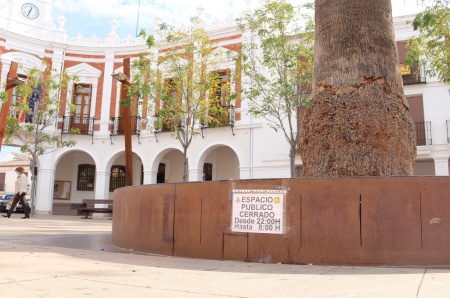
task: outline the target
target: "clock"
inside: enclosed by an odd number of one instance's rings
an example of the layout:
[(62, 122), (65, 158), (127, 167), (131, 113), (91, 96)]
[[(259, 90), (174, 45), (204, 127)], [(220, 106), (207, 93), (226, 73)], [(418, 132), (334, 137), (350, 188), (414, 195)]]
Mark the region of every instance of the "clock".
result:
[(39, 14), (39, 10), (37, 6), (31, 3), (26, 3), (22, 5), (21, 10), (23, 16), (31, 20), (38, 18)]

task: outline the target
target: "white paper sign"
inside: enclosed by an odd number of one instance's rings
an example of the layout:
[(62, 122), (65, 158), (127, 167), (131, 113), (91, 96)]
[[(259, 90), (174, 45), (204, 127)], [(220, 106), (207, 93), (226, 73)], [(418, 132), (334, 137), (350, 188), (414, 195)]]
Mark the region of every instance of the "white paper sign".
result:
[(235, 232), (258, 233), (283, 234), (284, 230), (284, 203), (286, 191), (284, 190), (238, 190), (233, 190), (232, 214), (231, 231)]

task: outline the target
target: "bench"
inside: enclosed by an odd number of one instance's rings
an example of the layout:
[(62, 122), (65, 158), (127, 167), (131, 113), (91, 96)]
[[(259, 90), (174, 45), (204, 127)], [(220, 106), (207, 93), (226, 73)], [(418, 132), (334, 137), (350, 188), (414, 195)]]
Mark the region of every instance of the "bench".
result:
[[(113, 200), (104, 200), (88, 199), (84, 199), (83, 198), (82, 203), (72, 203), (71, 205), (71, 209), (73, 210), (77, 210), (77, 215), (85, 215), (86, 219), (94, 213), (111, 213), (112, 215), (113, 209)], [(102, 204), (109, 205), (106, 207), (95, 207), (96, 204)]]

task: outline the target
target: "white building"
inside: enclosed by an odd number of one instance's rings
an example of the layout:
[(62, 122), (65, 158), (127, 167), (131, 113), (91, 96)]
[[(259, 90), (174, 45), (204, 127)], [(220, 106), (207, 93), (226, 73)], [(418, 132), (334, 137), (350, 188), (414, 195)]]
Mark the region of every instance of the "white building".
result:
[[(67, 100), (80, 106), (75, 121), (64, 106), (58, 126), (53, 129), (64, 138), (68, 138), (67, 129), (72, 125), (81, 123), (81, 135), (71, 136), (78, 143), (74, 147), (62, 149), (40, 156), (36, 208), (39, 214), (69, 213), (69, 203), (78, 202), (86, 198), (105, 199), (112, 198), (112, 189), (124, 185), (124, 137), (117, 133), (117, 121), (121, 116), (119, 105), (119, 85), (110, 75), (122, 70), (123, 57), (135, 57), (148, 48), (142, 40), (130, 38), (120, 39), (115, 32), (118, 23), (111, 22), (111, 31), (103, 41), (94, 37), (86, 39), (81, 37), (68, 38), (64, 30), (65, 18), (59, 17), (57, 27), (51, 18), (51, 0), (9, 0), (0, 22), (0, 82), (5, 83), (12, 60), (21, 63), (25, 69), (41, 66), (41, 60), (56, 69), (64, 69), (70, 74), (78, 76), (81, 89), (68, 96)], [(238, 98), (235, 103), (235, 120), (232, 126), (203, 129), (203, 136), (195, 137), (188, 151), (189, 181), (269, 178), (289, 177), (289, 147), (283, 136), (269, 128), (262, 118), (255, 119), (248, 114), (244, 102)], [(448, 127), (450, 116), (449, 86), (429, 77), (417, 77), (405, 75), (405, 92), (411, 104), (411, 113), (418, 129), (418, 156), (415, 175), (449, 175), (449, 159), (450, 155)], [(133, 137), (133, 180), (135, 185), (163, 182), (178, 182), (182, 180), (183, 158), (180, 144), (168, 132), (156, 133), (136, 124)], [(233, 19), (206, 25), (211, 39), (217, 41), (218, 46), (228, 50), (236, 51), (244, 40)], [(412, 35), (411, 23), (413, 16), (395, 17), (394, 24), (399, 47)], [(22, 14), (22, 8), (26, 3), (33, 4), (33, 14)], [(301, 158), (296, 156), (297, 173), (301, 176)], [(148, 119), (147, 112), (139, 108), (140, 119)], [(232, 63), (224, 66), (232, 72), (235, 68)], [(236, 83), (233, 88), (241, 88)]]
[[(13, 194), (15, 193), (15, 184), (17, 177), (15, 171), (16, 167), (23, 167), (28, 178), (28, 185), (31, 186), (31, 173), (27, 173), (30, 167), (30, 159), (26, 154), (10, 152), (0, 158), (0, 195)], [(30, 190), (30, 187), (27, 189)]]

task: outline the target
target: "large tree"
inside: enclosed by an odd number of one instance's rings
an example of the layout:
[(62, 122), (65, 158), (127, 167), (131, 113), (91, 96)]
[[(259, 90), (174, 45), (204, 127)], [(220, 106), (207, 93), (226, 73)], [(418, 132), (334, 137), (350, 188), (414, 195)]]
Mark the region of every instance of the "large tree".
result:
[[(69, 147), (75, 145), (75, 141), (71, 139), (66, 140), (62, 140), (60, 134), (55, 130), (60, 110), (61, 105), (66, 103), (61, 98), (61, 91), (66, 89), (67, 84), (71, 81), (75, 81), (77, 77), (72, 77), (55, 69), (51, 69), (44, 64), (42, 68), (33, 68), (27, 72), (26, 81), (25, 83), (15, 88), (13, 101), (7, 121), (5, 132), (5, 144), (19, 146), (21, 151), (29, 154), (30, 158), (31, 180), (32, 180), (31, 191), (31, 196), (32, 214), (34, 214), (35, 200), (35, 189), (37, 181), (37, 172), (35, 172), (39, 156), (48, 153), (61, 147)], [(6, 91), (1, 94), (2, 100), (6, 100)], [(75, 134), (79, 131), (75, 130), (70, 132)], [(70, 109), (73, 109), (73, 105), (68, 104)]]
[[(248, 101), (250, 113), (257, 117), (264, 117), (271, 128), (282, 133), (289, 144), (290, 168), (290, 176), (295, 178), (295, 157), (298, 151), (299, 133), (299, 125), (301, 121), (302, 110), (310, 100), (311, 93), (310, 89), (312, 81), (313, 33), (314, 26), (312, 19), (312, 14), (307, 12), (311, 5), (299, 6), (294, 6), (285, 0), (278, 1), (266, 0), (263, 7), (237, 20), (245, 37), (249, 37), (244, 40), (242, 65), (244, 88), (242, 92), (243, 99)], [(251, 34), (245, 34), (248, 30)]]
[(417, 1), (426, 7), (424, 10), (416, 15), (412, 25), (417, 34), (409, 40), (408, 45), (409, 50), (406, 63), (412, 64), (415, 61), (421, 61), (425, 73), (431, 76), (435, 76), (443, 82), (450, 82), (450, 0), (421, 0)]
[(147, 44), (151, 47), (158, 46), (158, 55), (143, 55), (133, 63), (132, 69), (135, 73), (130, 90), (130, 95), (142, 98), (147, 97), (149, 101), (148, 108), (155, 112), (155, 133), (166, 132), (172, 132), (172, 136), (178, 140), (183, 150), (184, 159), (183, 182), (188, 179), (188, 163), (187, 152), (194, 137), (200, 134), (202, 127), (215, 127), (229, 124), (229, 111), (226, 107), (230, 105), (230, 101), (234, 96), (229, 88), (229, 75), (218, 67), (227, 59), (227, 54), (222, 51), (215, 51), (217, 45), (209, 38), (207, 33), (202, 27), (201, 21), (194, 17), (188, 27), (178, 28), (168, 26), (164, 24), (160, 26), (162, 40), (156, 40), (151, 36), (147, 37), (144, 30), (141, 34), (147, 40)]
[(393, 29), (391, 0), (315, 0), (315, 21), (316, 29), (314, 59), (313, 94), (312, 102), (305, 115), (301, 130), (300, 151), (304, 166), (304, 175), (310, 177), (411, 175), (416, 157), (415, 128), (408, 111), (408, 103), (404, 97), (402, 81)]

